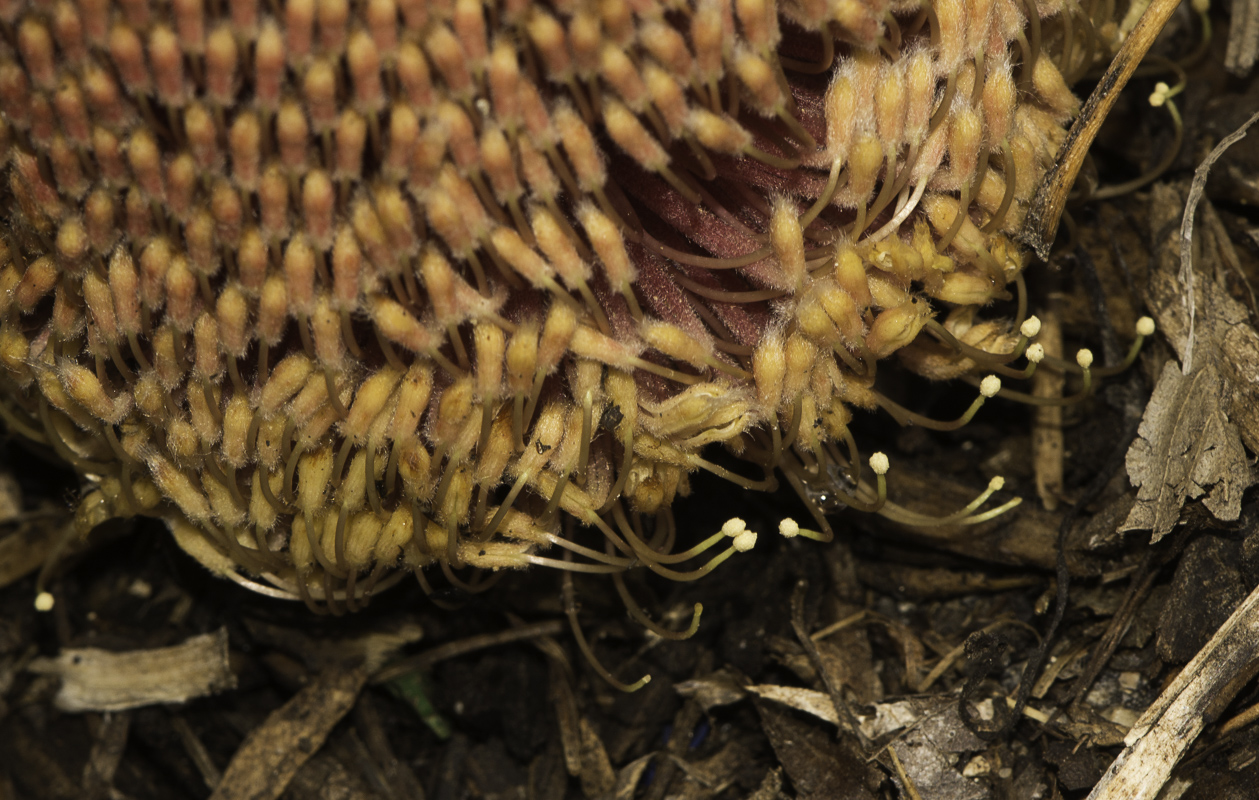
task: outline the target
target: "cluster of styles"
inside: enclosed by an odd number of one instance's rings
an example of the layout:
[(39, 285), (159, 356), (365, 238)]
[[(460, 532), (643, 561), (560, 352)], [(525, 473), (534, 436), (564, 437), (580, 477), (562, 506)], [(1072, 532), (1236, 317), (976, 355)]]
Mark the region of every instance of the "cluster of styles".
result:
[[(9, 428), (51, 448), (94, 482), (83, 518), (146, 513), (170, 518), (182, 545), (209, 566), (255, 588), (337, 610), (358, 605), (402, 571), (438, 565), (456, 586), (479, 589), (483, 571), (539, 564), (613, 574), (640, 565), (680, 580), (700, 576), (754, 540), (739, 525), (681, 553), (667, 511), (694, 469), (711, 469), (745, 486), (769, 486), (780, 473), (800, 490), (826, 481), (846, 504), (917, 519), (884, 498), (885, 458), (874, 458), (879, 488), (861, 478), (850, 409), (882, 406), (904, 421), (922, 422), (872, 389), (877, 363), (894, 353), (929, 378), (1001, 371), (1027, 351), (1035, 320), (979, 321), (973, 311), (1021, 286), (1022, 255), (1010, 239), (1078, 104), (1065, 80), (1087, 68), (1104, 33), (1077, 4), (1045, 0), (436, 0), (3, 0), (0, 4), (0, 136), (6, 216), (0, 251), (0, 410)], [(706, 461), (702, 448), (720, 442), (765, 474), (753, 480)], [(696, 570), (681, 565), (728, 538), (729, 548)], [(946, 520), (974, 520), (977, 503)]]

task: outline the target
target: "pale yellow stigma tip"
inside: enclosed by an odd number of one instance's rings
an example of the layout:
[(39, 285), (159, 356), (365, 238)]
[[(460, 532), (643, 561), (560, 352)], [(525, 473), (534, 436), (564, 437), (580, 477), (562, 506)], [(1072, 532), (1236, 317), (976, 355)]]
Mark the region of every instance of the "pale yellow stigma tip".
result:
[(986, 398), (990, 398), (996, 395), (1001, 390), (1001, 380), (995, 375), (988, 375), (981, 381), (980, 388), (980, 394)]
[(1020, 328), (1020, 333), (1025, 337), (1030, 339), (1034, 337), (1040, 332), (1041, 326), (1041, 322), (1037, 316), (1030, 316), (1022, 324)]
[(1156, 329), (1155, 321), (1150, 316), (1143, 316), (1136, 322), (1136, 331), (1138, 335), (1147, 337), (1153, 335)]
[(747, 552), (753, 549), (757, 540), (757, 534), (753, 531), (745, 530), (735, 537), (732, 546), (738, 552)]
[(1028, 347), (1025, 354), (1028, 361), (1032, 363), (1038, 364), (1044, 359), (1045, 355), (1044, 347), (1038, 343), (1034, 343)]
[(779, 533), (786, 538), (793, 538), (799, 534), (800, 528), (797, 522), (791, 518), (785, 518), (780, 522), (779, 529)]
[(735, 517), (730, 519), (725, 522), (721, 530), (726, 536), (736, 537), (747, 530), (746, 524), (743, 519)]
[(875, 452), (870, 458), (868, 463), (871, 469), (878, 475), (885, 475), (891, 466), (888, 457), (882, 452)]
[(55, 604), (55, 597), (50, 593), (46, 591), (39, 593), (35, 599), (34, 604), (36, 611), (41, 612), (48, 612), (52, 610)]
[(1085, 348), (1078, 351), (1076, 357), (1077, 364), (1083, 369), (1088, 369), (1092, 366), (1094, 359), (1093, 353), (1089, 349)]

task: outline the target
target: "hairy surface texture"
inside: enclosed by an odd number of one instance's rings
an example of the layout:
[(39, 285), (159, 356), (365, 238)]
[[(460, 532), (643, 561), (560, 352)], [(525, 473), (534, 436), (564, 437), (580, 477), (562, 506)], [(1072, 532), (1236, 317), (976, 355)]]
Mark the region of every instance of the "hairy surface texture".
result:
[[(667, 574), (679, 560), (670, 524), (640, 525), (686, 490), (688, 471), (711, 468), (746, 486), (768, 486), (776, 467), (814, 468), (832, 442), (852, 443), (850, 406), (873, 407), (876, 362), (908, 346), (939, 313), (964, 342), (1001, 351), (1018, 337), (996, 323), (970, 324), (970, 311), (1006, 294), (1024, 262), (1009, 238), (1077, 106), (1063, 77), (1087, 68), (1096, 36), (1080, 8), (1033, 0), (672, 0), (169, 0), (0, 1), (0, 131), (6, 215), (0, 273), (2, 412), (11, 428), (51, 447), (98, 483), (96, 514), (159, 513), (175, 521), (182, 544), (206, 563), (274, 593), (355, 606), (393, 567), (438, 565), (461, 586), (456, 569), (549, 564), (611, 573), (642, 563)], [(732, 475), (704, 459), (702, 447), (723, 442), (766, 471), (762, 481)], [(957, 351), (915, 347), (914, 367), (935, 378), (961, 374), (969, 365)], [(586, 548), (560, 534), (561, 511), (603, 531), (607, 544)], [(1050, 30), (1067, 55), (1050, 58)]]

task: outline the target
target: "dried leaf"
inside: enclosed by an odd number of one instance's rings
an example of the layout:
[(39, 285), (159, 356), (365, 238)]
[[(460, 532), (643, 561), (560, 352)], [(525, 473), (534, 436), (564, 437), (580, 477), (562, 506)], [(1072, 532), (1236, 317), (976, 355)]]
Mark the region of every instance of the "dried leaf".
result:
[(875, 708), (875, 716), (862, 719), (863, 730), (874, 740), (897, 731), (912, 729), (916, 736), (928, 741), (942, 752), (951, 754), (983, 750), (986, 745), (964, 725), (958, 713), (958, 705), (954, 696), (948, 695), (926, 698), (912, 698), (877, 704)]
[(1186, 377), (1174, 363), (1167, 362), (1140, 424), (1139, 435), (1127, 454), (1127, 468), (1131, 482), (1139, 488), (1137, 501), (1121, 529), (1125, 530), (1150, 529), (1155, 543), (1175, 527), (1185, 501), (1207, 495), (1203, 505), (1219, 520), (1234, 521), (1240, 516), (1242, 492), (1254, 482), (1237, 427), (1229, 419), (1222, 400), (1225, 385), (1214, 363), (1206, 362)]
[(233, 757), (210, 800), (273, 800), (282, 794), (299, 770), (322, 746), (332, 729), (354, 705), (368, 675), (361, 669), (346, 669), (333, 667), (322, 673), (283, 706), (270, 714), (266, 721), (251, 732)]
[(756, 706), (761, 718), (763, 728), (779, 760), (802, 799), (813, 798), (831, 800), (873, 800), (874, 796), (867, 787), (867, 768), (863, 759), (843, 740), (837, 742), (826, 732), (799, 720), (769, 702), (757, 701)]
[(651, 761), (655, 757), (655, 753), (650, 753), (636, 759), (622, 768), (618, 774), (615, 788), (611, 796), (611, 800), (632, 800), (641, 778)]
[[(925, 798), (946, 798), (950, 800), (983, 800), (991, 796), (991, 791), (984, 783), (965, 778), (942, 751), (917, 731), (913, 731), (903, 739), (892, 744), (907, 776), (914, 786), (919, 796)], [(896, 783), (901, 783), (900, 779), (893, 777)]]
[[(1185, 289), (1185, 303), (1189, 317), (1189, 330), (1182, 358), (1185, 373), (1189, 374), (1194, 366), (1196, 304), (1195, 299), (1195, 270), (1193, 265), (1192, 248), (1195, 212), (1202, 197), (1211, 168), (1223, 155), (1227, 149), (1244, 137), (1252, 125), (1259, 120), (1259, 112), (1256, 112), (1239, 128), (1224, 138), (1211, 152), (1196, 169), (1187, 197), (1180, 228), (1180, 271), (1178, 276)], [(1209, 339), (1204, 344), (1213, 344)]]
[(719, 751), (702, 760), (694, 761), (676, 756), (670, 756), (670, 760), (684, 774), (685, 778), (680, 791), (675, 791), (674, 786), (670, 786), (670, 796), (678, 796), (693, 797), (697, 796), (708, 797), (719, 795), (735, 781), (735, 776), (753, 759), (753, 755), (744, 745), (737, 741), (727, 741)]
[(66, 711), (116, 711), (161, 703), (181, 703), (191, 699), (235, 688), (236, 682), (229, 665), (227, 632), (225, 628), (214, 633), (193, 637), (181, 644), (172, 647), (124, 652), (113, 652), (95, 648), (63, 649), (57, 658), (36, 658), (29, 667), (30, 671), (59, 675), (62, 683), (55, 701), (57, 708)]
[(602, 741), (593, 727), (583, 716), (579, 721), (579, 729), (581, 741), (580, 766), (579, 778), (585, 796), (589, 798), (601, 797), (611, 792), (616, 785), (616, 775), (611, 766), (610, 760)]
[(832, 724), (838, 724), (838, 718), (831, 696), (824, 692), (794, 687), (775, 685), (754, 685), (747, 687), (747, 691), (758, 696), (812, 715)]
[(781, 791), (782, 781), (782, 772), (780, 767), (767, 772), (764, 778), (756, 791), (748, 796), (746, 800), (780, 800), (783, 796)]
[[(1198, 215), (1206, 223), (1204, 236), (1199, 237), (1201, 252), (1194, 262), (1196, 325), (1192, 335), (1197, 341), (1195, 362), (1214, 361), (1227, 387), (1222, 396), (1229, 419), (1239, 427), (1243, 442), (1253, 451), (1259, 451), (1259, 366), (1259, 334), (1250, 323), (1248, 308), (1231, 296), (1227, 285), (1216, 276), (1227, 274), (1227, 268), (1217, 251), (1224, 245), (1212, 233), (1215, 211), (1210, 202), (1203, 200)], [(1190, 320), (1180, 276), (1178, 236), (1174, 231), (1161, 244), (1146, 294), (1147, 305), (1157, 321), (1159, 331), (1183, 362), (1188, 354), (1190, 335)], [(1179, 219), (1183, 192), (1170, 185), (1158, 184), (1151, 189), (1150, 224), (1153, 230), (1169, 230)]]
[(682, 697), (693, 698), (706, 712), (713, 708), (732, 704), (741, 700), (747, 695), (740, 686), (735, 675), (723, 669), (703, 677), (677, 683), (674, 688)]

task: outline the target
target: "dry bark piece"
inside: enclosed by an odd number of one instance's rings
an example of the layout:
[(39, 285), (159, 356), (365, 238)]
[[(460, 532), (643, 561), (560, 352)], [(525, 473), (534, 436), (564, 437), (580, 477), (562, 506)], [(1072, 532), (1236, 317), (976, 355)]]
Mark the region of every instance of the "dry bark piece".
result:
[(210, 800), (258, 800), (279, 798), (302, 765), (319, 750), (333, 728), (354, 705), (368, 675), (362, 668), (349, 669), (332, 667), (325, 671), (252, 731), (233, 757)]
[(1056, 741), (1048, 744), (1045, 749), (1045, 759), (1056, 766), (1059, 783), (1067, 790), (1076, 791), (1093, 786), (1104, 769), (1105, 763), (1093, 747), (1080, 747), (1077, 742), (1063, 741)]
[(1213, 363), (1205, 363), (1187, 377), (1173, 361), (1166, 362), (1127, 458), (1127, 469), (1133, 485), (1138, 487), (1137, 501), (1122, 526), (1122, 530), (1152, 530), (1152, 544), (1174, 529), (1185, 501), (1206, 496), (1202, 503), (1218, 520), (1233, 521), (1240, 517), (1242, 493), (1254, 482), (1237, 426), (1230, 421), (1224, 405), (1225, 382)]
[(181, 644), (170, 647), (117, 653), (95, 648), (66, 648), (55, 658), (34, 659), (29, 668), (32, 672), (58, 675), (63, 682), (54, 702), (62, 711), (116, 711), (162, 703), (178, 703), (236, 688), (236, 678), (229, 665), (227, 630), (221, 627), (217, 632), (193, 637)]

